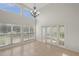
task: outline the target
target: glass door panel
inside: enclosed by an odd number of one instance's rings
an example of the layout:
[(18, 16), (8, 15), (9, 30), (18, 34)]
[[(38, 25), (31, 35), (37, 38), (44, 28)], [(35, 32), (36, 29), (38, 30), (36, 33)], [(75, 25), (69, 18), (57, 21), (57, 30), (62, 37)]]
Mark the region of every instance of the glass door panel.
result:
[(47, 28), (46, 26), (45, 37), (47, 41), (47, 43), (56, 44), (57, 40), (57, 26), (48, 26)]
[(15, 43), (19, 43), (21, 40), (21, 30), (20, 26), (14, 25), (16, 26), (13, 26), (12, 38), (14, 44)]
[(28, 33), (23, 33), (23, 40), (26, 41), (28, 40)]
[(10, 41), (11, 43), (11, 38), (10, 35), (11, 31), (11, 27), (8, 23), (8, 25), (4, 24), (0, 24), (0, 46), (3, 46), (11, 44)]
[(10, 36), (8, 35), (2, 34), (4, 35), (0, 34), (0, 47), (3, 46), (5, 46), (11, 44), (10, 41), (11, 43)]
[(28, 26), (24, 26), (22, 27), (22, 31), (23, 35), (22, 33), (23, 39), (25, 41), (27, 41), (29, 36), (28, 37), (29, 30)]
[(64, 45), (64, 25), (59, 25), (59, 45)]
[(30, 27), (29, 30), (29, 40), (34, 39), (34, 31), (33, 27)]
[(20, 43), (21, 39), (21, 34), (12, 34), (12, 37), (13, 43)]
[(43, 42), (46, 42), (46, 27), (42, 27), (41, 30), (41, 38)]
[(58, 33), (58, 29), (57, 26), (53, 26), (51, 30), (51, 38), (52, 36), (51, 40), (52, 38), (52, 43), (55, 44), (57, 44), (57, 40), (58, 36), (57, 38)]
[(51, 30), (52, 28), (48, 26), (47, 28), (46, 26), (46, 39), (47, 43), (50, 43), (52, 38), (51, 35)]

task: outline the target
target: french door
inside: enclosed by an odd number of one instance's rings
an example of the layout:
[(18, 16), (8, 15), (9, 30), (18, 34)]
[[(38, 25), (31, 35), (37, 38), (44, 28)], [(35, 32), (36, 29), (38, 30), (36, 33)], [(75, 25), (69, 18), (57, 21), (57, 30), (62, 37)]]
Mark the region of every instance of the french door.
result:
[(41, 37), (42, 41), (48, 43), (58, 45), (64, 45), (64, 25), (57, 25), (53, 26), (44, 26), (40, 27), (43, 29), (41, 30), (42, 36)]

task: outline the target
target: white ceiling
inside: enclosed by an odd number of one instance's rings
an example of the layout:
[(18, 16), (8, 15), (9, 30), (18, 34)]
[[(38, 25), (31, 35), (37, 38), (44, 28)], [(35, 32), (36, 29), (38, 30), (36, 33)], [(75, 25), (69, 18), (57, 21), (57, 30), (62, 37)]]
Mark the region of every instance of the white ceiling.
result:
[(47, 5), (49, 3), (21, 3), (17, 5), (20, 5), (21, 7), (30, 8), (28, 9), (33, 9), (33, 6), (36, 6), (38, 10), (39, 9), (40, 9)]
[(36, 4), (32, 3), (25, 3), (23, 4), (27, 6), (32, 9), (33, 9), (33, 6), (35, 6), (39, 9), (47, 5), (47, 3), (34, 3)]

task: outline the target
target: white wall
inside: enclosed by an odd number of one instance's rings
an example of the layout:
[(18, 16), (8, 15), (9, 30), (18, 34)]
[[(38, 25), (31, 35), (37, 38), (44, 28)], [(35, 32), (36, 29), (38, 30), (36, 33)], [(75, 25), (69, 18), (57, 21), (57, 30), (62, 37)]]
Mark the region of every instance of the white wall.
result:
[(79, 51), (79, 4), (49, 4), (40, 10), (40, 14), (38, 18), (36, 19), (38, 19), (37, 30), (37, 35), (38, 33), (37, 37), (40, 41), (41, 37), (41, 33), (40, 29), (42, 29), (39, 27), (43, 26), (47, 26), (45, 25), (49, 26), (47, 25), (52, 26), (57, 24), (61, 24), (65, 25), (65, 42), (64, 43), (66, 48), (77, 51)]

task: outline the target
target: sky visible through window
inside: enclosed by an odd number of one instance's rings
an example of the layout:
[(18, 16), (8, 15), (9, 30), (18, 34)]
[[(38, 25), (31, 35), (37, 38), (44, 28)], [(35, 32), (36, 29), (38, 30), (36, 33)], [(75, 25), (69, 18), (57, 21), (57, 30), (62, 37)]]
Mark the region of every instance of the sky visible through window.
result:
[[(20, 12), (21, 8), (17, 6), (11, 4), (5, 3), (0, 3), (0, 9), (3, 10), (4, 10), (11, 13), (20, 14)], [(26, 16), (31, 17), (31, 16), (30, 12), (26, 9), (23, 10), (23, 15)]]
[(25, 9), (23, 11), (23, 15), (26, 16), (31, 16), (31, 14), (29, 10)]
[(20, 12), (20, 8), (16, 6), (11, 6), (8, 4), (6, 4), (0, 3), (0, 9), (13, 13), (19, 14)]

